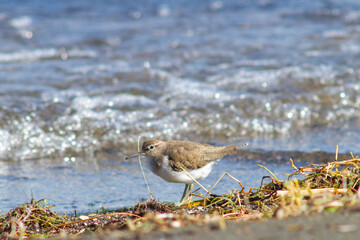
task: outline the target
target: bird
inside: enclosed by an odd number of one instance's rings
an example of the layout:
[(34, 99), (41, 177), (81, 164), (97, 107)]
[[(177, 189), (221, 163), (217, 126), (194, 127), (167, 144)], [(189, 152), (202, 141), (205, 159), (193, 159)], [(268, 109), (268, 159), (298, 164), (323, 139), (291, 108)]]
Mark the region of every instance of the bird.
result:
[(181, 199), (179, 205), (181, 205), (185, 202), (193, 187), (194, 178), (197, 181), (201, 180), (207, 177), (211, 171), (215, 163), (225, 156), (237, 151), (237, 149), (247, 144), (239, 146), (230, 145), (226, 146), (216, 146), (202, 143), (187, 141), (180, 141), (176, 140), (172, 141), (163, 141), (156, 139), (146, 139), (143, 143), (140, 152), (134, 154), (126, 157), (126, 159), (129, 159), (140, 156), (145, 156), (147, 159), (147, 166), (152, 172), (166, 181), (176, 183), (185, 183), (185, 188)]

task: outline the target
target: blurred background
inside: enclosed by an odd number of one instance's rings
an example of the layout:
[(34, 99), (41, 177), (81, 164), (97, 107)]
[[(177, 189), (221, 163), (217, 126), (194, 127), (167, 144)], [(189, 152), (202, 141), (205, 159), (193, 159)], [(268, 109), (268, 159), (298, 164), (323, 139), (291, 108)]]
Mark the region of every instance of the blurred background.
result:
[[(37, 199), (46, 198), (50, 204), (55, 204), (55, 210), (64, 212), (97, 210), (101, 207), (112, 208), (127, 206), (149, 198), (137, 160), (125, 161), (124, 156), (137, 150), (137, 140), (140, 135), (165, 140), (175, 139), (196, 141), (220, 145), (250, 143), (243, 152), (220, 161), (204, 183), (209, 188), (225, 170), (241, 180), (246, 188), (259, 186), (262, 176), (268, 173), (256, 163), (264, 164), (282, 179), (290, 170), (289, 157), (298, 160), (298, 165), (306, 164), (304, 158), (313, 162), (332, 159), (337, 144), (341, 153), (360, 153), (360, 2), (356, 0), (301, 1), (289, 0), (240, 0), (206, 1), (181, 0), (119, 1), (114, 0), (14, 1), (0, 1), (0, 209), (3, 213), (33, 197)], [(168, 183), (146, 171), (154, 196), (161, 201), (176, 201), (180, 199), (183, 186)], [(239, 186), (226, 178), (213, 190), (220, 194)]]

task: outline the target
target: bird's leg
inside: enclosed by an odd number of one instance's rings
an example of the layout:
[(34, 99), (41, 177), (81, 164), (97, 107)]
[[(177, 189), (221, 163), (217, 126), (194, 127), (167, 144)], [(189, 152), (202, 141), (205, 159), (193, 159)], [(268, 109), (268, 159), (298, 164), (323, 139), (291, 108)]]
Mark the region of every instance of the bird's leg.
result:
[(183, 194), (181, 199), (180, 202), (182, 202), (185, 197), (185, 196), (187, 192), (188, 187), (189, 189), (189, 184), (185, 184), (185, 186)]
[(190, 193), (193, 188), (193, 184), (185, 184), (185, 187), (183, 195), (180, 201), (180, 204), (178, 205), (182, 205), (187, 199)]

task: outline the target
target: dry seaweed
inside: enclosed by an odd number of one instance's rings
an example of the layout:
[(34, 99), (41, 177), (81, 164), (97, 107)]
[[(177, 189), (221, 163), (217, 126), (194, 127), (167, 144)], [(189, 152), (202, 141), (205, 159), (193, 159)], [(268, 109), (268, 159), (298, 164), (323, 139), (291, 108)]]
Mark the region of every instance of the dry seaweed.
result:
[[(37, 201), (32, 199), (30, 203), (27, 203), (13, 209), (8, 213), (0, 219), (0, 227), (1, 239), (14, 238), (20, 238), (33, 235), (39, 236), (41, 235), (46, 236), (60, 230), (56, 225), (65, 223), (67, 220), (66, 216), (61, 217), (51, 211), (50, 210), (51, 206), (47, 207), (45, 200), (41, 200)], [(53, 231), (44, 231), (44, 229), (51, 227)]]
[[(296, 172), (289, 174), (289, 181), (279, 181), (275, 175), (270, 170), (263, 166), (260, 166), (268, 171), (271, 176), (263, 176), (260, 187), (255, 189), (253, 188), (246, 192), (237, 190), (220, 196), (212, 195), (209, 199), (198, 194), (192, 196), (202, 197), (202, 200), (190, 202), (186, 207), (202, 206), (209, 214), (215, 210), (221, 213), (224, 217), (239, 218), (252, 214), (269, 217), (275, 216), (281, 218), (307, 213), (327, 211), (334, 211), (342, 207), (350, 206), (357, 202), (359, 197), (360, 173), (360, 159), (353, 157), (352, 159), (340, 161), (337, 160), (322, 164), (313, 164), (303, 167), (296, 167), (290, 158), (290, 162)], [(297, 175), (301, 175), (303, 179), (291, 179)], [(263, 184), (264, 179), (271, 179), (269, 183)]]
[[(220, 195), (203, 196), (195, 190), (192, 194), (187, 204), (179, 207), (172, 203), (162, 203), (153, 200), (143, 203), (139, 203), (125, 212), (119, 212), (85, 215), (76, 217), (60, 216), (50, 210), (51, 206), (47, 206), (45, 200), (31, 201), (12, 210), (0, 218), (0, 239), (30, 238), (56, 236), (60, 233), (69, 237), (89, 232), (104, 236), (115, 232), (120, 238), (130, 233), (137, 237), (152, 231), (168, 231), (169, 229), (192, 225), (197, 226), (213, 224), (215, 228), (224, 229), (226, 225), (226, 220), (234, 219), (241, 220), (257, 219), (268, 217), (285, 218), (291, 216), (319, 213), (325, 211), (332, 212), (345, 207), (360, 205), (360, 158), (352, 156), (352, 159), (339, 161), (337, 160), (322, 164), (313, 164), (303, 167), (296, 167), (291, 159), (290, 161), (295, 171), (289, 175), (289, 181), (281, 181), (266, 167), (260, 166), (268, 171), (271, 176), (264, 176), (261, 181), (260, 187), (251, 189), (247, 192), (235, 189), (228, 193)], [(293, 179), (300, 174), (300, 179)], [(264, 180), (271, 180), (264, 185)]]
[(349, 189), (354, 192), (358, 190), (360, 182), (360, 158), (354, 158), (349, 160), (337, 161), (329, 162), (325, 164), (312, 164), (305, 167), (300, 167), (298, 168), (293, 165), (296, 171), (294, 173), (290, 174), (289, 178), (299, 174), (303, 174), (306, 178), (300, 181), (300, 185), (303, 186), (310, 185), (310, 188), (328, 188), (328, 187)]
[(154, 200), (150, 200), (144, 203), (140, 202), (135, 205), (132, 210), (132, 212), (140, 216), (144, 216), (147, 213), (154, 213), (159, 212), (166, 213), (173, 212), (175, 208), (175, 205), (171, 203), (162, 203)]
[(46, 206), (46, 200), (41, 200), (37, 201), (33, 199), (28, 203), (24, 204), (12, 210), (0, 218), (0, 239), (15, 239), (45, 237), (60, 233), (69, 234), (78, 234), (83, 232), (86, 230), (93, 231), (110, 223), (120, 222), (124, 225), (127, 218), (142, 218), (134, 213), (127, 212), (113, 213), (98, 215), (93, 214), (88, 216), (84, 215), (77, 217), (60, 216), (50, 210), (51, 206)]

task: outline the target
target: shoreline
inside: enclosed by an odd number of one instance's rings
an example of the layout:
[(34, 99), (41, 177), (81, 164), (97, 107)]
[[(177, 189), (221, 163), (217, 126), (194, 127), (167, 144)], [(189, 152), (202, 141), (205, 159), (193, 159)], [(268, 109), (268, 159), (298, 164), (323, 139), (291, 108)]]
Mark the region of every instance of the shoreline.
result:
[(305, 177), (301, 180), (297, 179), (285, 181), (280, 181), (265, 167), (260, 165), (269, 172), (271, 181), (257, 189), (253, 189), (246, 192), (235, 189), (231, 192), (221, 195), (212, 195), (208, 197), (193, 193), (191, 198), (183, 205), (179, 207), (172, 203), (163, 203), (153, 200), (143, 203), (139, 203), (128, 209), (121, 208), (119, 213), (104, 209), (100, 212), (85, 215), (75, 216), (59, 215), (52, 211), (45, 200), (35, 200), (17, 207), (0, 217), (0, 239), (27, 238), (38, 238), (51, 237), (57, 239), (153, 239), (157, 238), (174, 239), (202, 238), (217, 239), (221, 238), (236, 239), (241, 236), (245, 239), (310, 239), (342, 237), (346, 234), (352, 237), (359, 232), (357, 227), (360, 222), (360, 158), (330, 162), (322, 164), (313, 164), (303, 167), (296, 167), (292, 159), (290, 161), (295, 171), (289, 175), (301, 174)]
[[(232, 219), (226, 219), (219, 215), (213, 216), (206, 220), (198, 218), (198, 215), (187, 217), (190, 215), (184, 216), (185, 212), (172, 213), (170, 209), (165, 209), (170, 206), (157, 202), (153, 202), (155, 205), (148, 209), (142, 209), (143, 218), (146, 218), (145, 224), (140, 227), (136, 226), (136, 221), (125, 220), (120, 224), (117, 218), (103, 222), (98, 220), (102, 218), (100, 215), (90, 217), (96, 214), (82, 215), (77, 217), (82, 223), (88, 223), (82, 226), (78, 223), (76, 227), (79, 231), (75, 234), (60, 232), (55, 234), (41, 235), (32, 235), (32, 239), (42, 238), (55, 239), (148, 239), (220, 239), (275, 239), (357, 239), (360, 233), (360, 198), (357, 199), (352, 206), (339, 208), (334, 211), (329, 211), (310, 213), (304, 213), (297, 216), (293, 216), (285, 217), (281, 219), (275, 216), (267, 217), (248, 216), (243, 218)], [(9, 235), (0, 232), (1, 239), (12, 239)], [(20, 235), (16, 237), (22, 239), (27, 237)], [(125, 221), (128, 226), (123, 226)], [(156, 205), (159, 209), (153, 209)], [(94, 218), (95, 222), (91, 222)]]
[[(248, 240), (255, 239), (357, 239), (360, 233), (360, 228), (358, 228), (360, 221), (360, 205), (352, 209), (344, 209), (334, 213), (319, 213), (312, 215), (304, 215), (282, 219), (275, 218), (249, 221), (226, 221), (226, 229), (222, 229), (215, 225), (211, 224), (202, 227), (188, 226), (178, 229), (171, 229), (168, 231), (156, 231), (145, 234), (128, 233), (128, 236), (125, 234), (120, 237), (123, 239), (198, 239), (248, 239)], [(104, 238), (100, 235), (96, 237), (89, 238), (85, 237), (80, 239), (116, 239), (117, 234), (112, 235), (110, 234)]]

